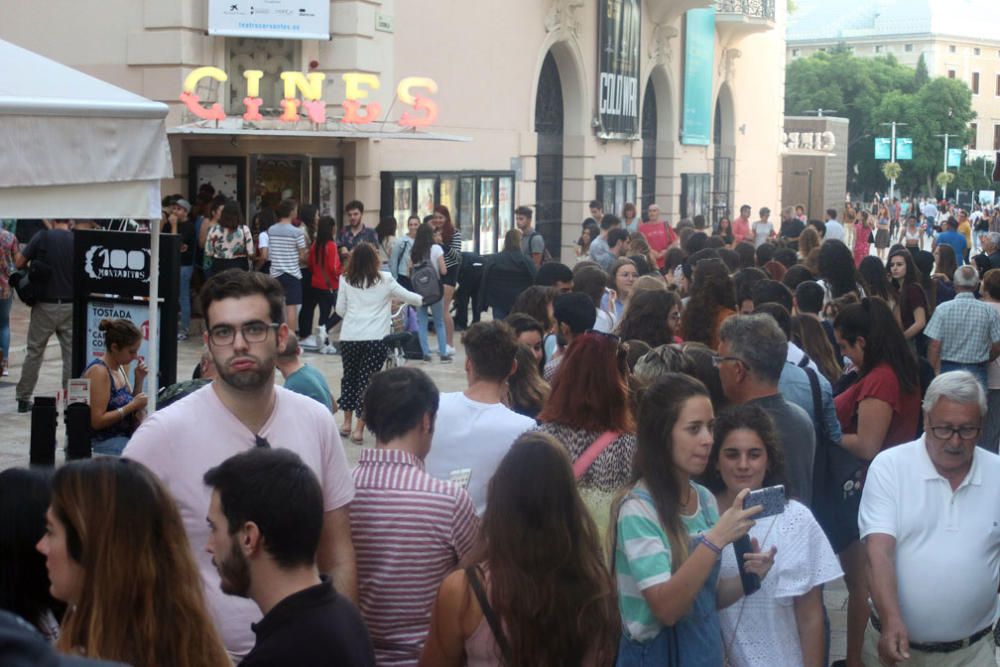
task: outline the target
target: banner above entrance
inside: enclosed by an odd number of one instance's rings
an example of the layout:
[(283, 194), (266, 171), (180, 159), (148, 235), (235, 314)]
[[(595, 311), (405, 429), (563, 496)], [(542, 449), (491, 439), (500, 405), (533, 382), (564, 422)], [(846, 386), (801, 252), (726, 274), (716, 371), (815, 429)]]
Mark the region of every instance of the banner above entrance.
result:
[(598, 115), (597, 137), (604, 139), (637, 139), (639, 135), (639, 103), (640, 45), (641, 11), (639, 0), (598, 0)]
[(330, 39), (330, 0), (208, 0), (208, 31), (210, 35), (279, 39), (326, 40)]

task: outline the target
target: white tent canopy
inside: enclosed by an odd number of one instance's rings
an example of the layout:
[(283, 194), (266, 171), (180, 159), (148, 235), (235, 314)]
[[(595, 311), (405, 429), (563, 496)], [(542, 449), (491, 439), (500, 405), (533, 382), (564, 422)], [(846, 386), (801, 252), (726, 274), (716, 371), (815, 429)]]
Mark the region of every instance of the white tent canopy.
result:
[(166, 131), (167, 106), (141, 97), (9, 43), (0, 40), (0, 164), (0, 218), (160, 218), (160, 179), (173, 177)]

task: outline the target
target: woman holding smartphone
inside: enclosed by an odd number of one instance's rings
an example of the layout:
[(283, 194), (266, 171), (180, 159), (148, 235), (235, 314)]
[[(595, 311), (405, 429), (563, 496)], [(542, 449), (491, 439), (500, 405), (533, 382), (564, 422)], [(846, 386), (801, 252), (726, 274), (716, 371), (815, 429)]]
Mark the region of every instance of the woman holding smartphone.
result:
[[(749, 533), (762, 548), (776, 547), (780, 556), (770, 576), (755, 594), (720, 612), (724, 645), (729, 665), (736, 667), (823, 667), (825, 657), (822, 585), (841, 576), (842, 572), (831, 545), (809, 509), (795, 500), (789, 500), (782, 513), (758, 520)], [(783, 456), (772, 420), (760, 407), (742, 404), (724, 411), (716, 421), (713, 445), (705, 480), (720, 506), (731, 506), (739, 492), (786, 484)], [(726, 547), (722, 557), (720, 577), (739, 575), (734, 549)]]
[[(717, 667), (725, 662), (718, 610), (733, 604), (744, 595), (740, 577), (719, 578), (719, 563), (723, 548), (747, 534), (761, 508), (741, 509), (748, 490), (740, 491), (722, 515), (710, 490), (691, 481), (706, 470), (713, 442), (714, 413), (706, 386), (684, 374), (668, 373), (657, 379), (645, 392), (639, 410), (637, 446), (632, 482), (621, 495), (614, 510), (612, 568), (617, 584), (623, 631), (619, 645), (618, 666), (652, 666)], [(746, 570), (764, 579), (773, 564), (775, 549), (752, 553), (745, 556)]]

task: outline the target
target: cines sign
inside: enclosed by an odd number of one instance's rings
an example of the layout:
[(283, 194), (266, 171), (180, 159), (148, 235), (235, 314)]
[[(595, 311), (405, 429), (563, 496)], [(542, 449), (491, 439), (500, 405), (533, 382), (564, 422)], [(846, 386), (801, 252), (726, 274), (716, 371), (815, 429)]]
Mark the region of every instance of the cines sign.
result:
[(818, 153), (827, 153), (833, 150), (836, 146), (836, 137), (832, 131), (817, 132), (811, 131), (783, 131), (781, 144), (784, 149), (796, 151), (814, 151)]
[[(304, 109), (309, 120), (319, 125), (326, 122), (326, 104), (322, 99), (325, 74), (318, 72), (305, 73), (295, 72), (281, 72), (280, 77), (284, 83), (283, 98), (280, 103), (283, 110), (279, 120), (290, 123), (300, 121), (299, 110)], [(424, 127), (434, 124), (438, 115), (438, 108), (435, 102), (427, 96), (437, 93), (438, 87), (434, 80), (424, 77), (407, 77), (400, 80), (396, 90), (397, 99), (417, 113), (404, 112), (396, 122), (403, 127)], [(379, 90), (381, 85), (377, 74), (350, 72), (342, 75), (345, 86), (344, 115), (340, 122), (359, 125), (369, 124), (378, 119), (383, 110), (378, 102), (363, 103), (370, 90)], [(201, 67), (192, 71), (185, 79), (180, 99), (196, 117), (207, 120), (222, 120), (226, 118), (225, 112), (217, 102), (208, 107), (204, 106), (195, 91), (198, 84), (203, 78), (210, 78), (221, 83), (228, 80), (228, 73), (216, 67)], [(263, 101), (260, 96), (260, 81), (263, 76), (262, 70), (245, 70), (243, 76), (247, 83), (247, 96), (243, 100), (245, 112), (241, 117), (246, 121), (260, 121), (264, 118), (259, 111)], [(417, 94), (418, 90), (426, 91), (423, 95)]]

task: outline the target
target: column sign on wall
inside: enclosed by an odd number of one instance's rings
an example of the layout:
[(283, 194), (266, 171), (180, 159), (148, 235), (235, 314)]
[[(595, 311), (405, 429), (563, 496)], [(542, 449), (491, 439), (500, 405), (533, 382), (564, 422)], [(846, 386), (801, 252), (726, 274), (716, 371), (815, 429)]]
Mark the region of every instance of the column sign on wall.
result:
[(640, 0), (598, 0), (598, 121), (597, 136), (603, 139), (619, 139), (634, 140), (639, 138), (640, 125), (639, 116), (640, 30)]
[(695, 9), (688, 11), (685, 18), (683, 104), (681, 143), (691, 145), (710, 145), (712, 137), (713, 103), (713, 83), (715, 40), (715, 9)]

